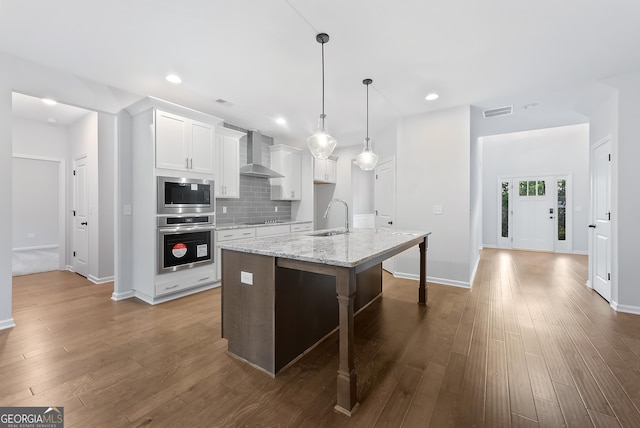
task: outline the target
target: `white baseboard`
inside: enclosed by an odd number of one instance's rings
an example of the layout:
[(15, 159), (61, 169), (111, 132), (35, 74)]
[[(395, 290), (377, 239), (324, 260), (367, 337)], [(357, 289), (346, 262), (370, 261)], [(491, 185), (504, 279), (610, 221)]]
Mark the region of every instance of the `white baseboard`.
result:
[(13, 318), (11, 318), (4, 320), (0, 320), (0, 330), (8, 329), (11, 328), (15, 327), (15, 323)]
[(613, 300), (610, 304), (610, 305), (615, 311), (620, 312), (638, 315), (640, 315), (640, 307), (636, 306), (625, 305), (621, 305), (614, 301)]
[[(459, 287), (468, 289), (471, 288), (470, 283), (468, 282), (457, 281), (448, 279), (427, 276), (427, 282)], [(397, 272), (392, 275), (397, 278), (414, 280), (419, 281), (419, 275)]]
[(587, 280), (585, 284), (586, 286), (587, 287), (591, 289), (593, 288), (590, 280)]
[(206, 285), (194, 288), (187, 289), (183, 291), (174, 293), (168, 295), (157, 297), (153, 297), (141, 292), (137, 291), (132, 291), (133, 295), (130, 297), (135, 297), (141, 300), (150, 305), (154, 305), (177, 299), (183, 297), (211, 289), (216, 288), (221, 286), (221, 282), (219, 281)]
[(111, 300), (115, 301), (119, 301), (135, 297), (135, 292), (131, 290), (123, 293), (118, 293), (114, 291), (112, 294)]
[(102, 284), (114, 281), (114, 276), (111, 276), (102, 278), (98, 278), (92, 275), (88, 275), (87, 279), (95, 284)]

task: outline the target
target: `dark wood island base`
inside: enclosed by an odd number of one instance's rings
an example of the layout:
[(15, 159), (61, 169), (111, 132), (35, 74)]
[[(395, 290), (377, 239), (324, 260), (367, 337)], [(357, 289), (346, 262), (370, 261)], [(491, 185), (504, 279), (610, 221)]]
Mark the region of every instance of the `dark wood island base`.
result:
[(418, 235), (390, 248), (377, 251), (374, 255), (358, 261), (349, 266), (343, 266), (324, 261), (318, 262), (255, 253), (248, 250), (222, 247), (222, 336), (227, 339), (229, 353), (273, 376), (296, 360), (339, 327), (339, 365), (337, 375), (337, 392), (335, 410), (349, 416), (358, 409), (357, 390), (357, 378), (354, 363), (354, 315), (382, 293), (382, 261), (418, 244), (420, 251), (420, 276), (418, 288), (418, 304), (427, 304), (426, 269), (426, 257), (429, 233)]

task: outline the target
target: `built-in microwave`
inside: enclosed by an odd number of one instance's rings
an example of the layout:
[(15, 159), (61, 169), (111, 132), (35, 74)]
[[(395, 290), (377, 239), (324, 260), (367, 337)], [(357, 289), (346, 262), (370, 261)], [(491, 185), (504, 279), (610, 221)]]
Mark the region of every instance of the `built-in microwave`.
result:
[(214, 190), (215, 188), (213, 180), (159, 176), (157, 178), (157, 213), (170, 215), (183, 214), (211, 213), (215, 212), (215, 199)]

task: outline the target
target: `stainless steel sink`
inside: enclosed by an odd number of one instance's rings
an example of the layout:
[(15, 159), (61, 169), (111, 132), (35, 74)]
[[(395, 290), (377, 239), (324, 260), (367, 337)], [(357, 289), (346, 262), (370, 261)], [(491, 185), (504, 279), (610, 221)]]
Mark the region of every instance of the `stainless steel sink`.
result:
[(313, 232), (307, 234), (307, 236), (325, 237), (339, 235), (348, 233), (348, 231), (344, 229), (342, 230), (329, 230)]

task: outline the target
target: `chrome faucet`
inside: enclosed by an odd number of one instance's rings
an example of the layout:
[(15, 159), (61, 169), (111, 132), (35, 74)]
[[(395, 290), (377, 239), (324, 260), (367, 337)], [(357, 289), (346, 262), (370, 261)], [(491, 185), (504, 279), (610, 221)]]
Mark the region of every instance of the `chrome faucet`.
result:
[(339, 202), (345, 205), (345, 228), (346, 232), (349, 232), (349, 215), (348, 210), (349, 212), (348, 204), (342, 199), (337, 198), (339, 199), (334, 199), (330, 201), (325, 212), (323, 218), (327, 218), (329, 212), (331, 207), (334, 202)]

